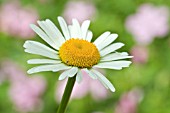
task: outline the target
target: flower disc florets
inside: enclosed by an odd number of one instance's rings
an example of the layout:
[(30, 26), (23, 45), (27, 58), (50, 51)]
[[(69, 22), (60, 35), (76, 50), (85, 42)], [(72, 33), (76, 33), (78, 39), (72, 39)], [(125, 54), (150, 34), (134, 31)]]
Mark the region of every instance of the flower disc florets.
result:
[(76, 39), (72, 38), (68, 40), (60, 47), (59, 51), (59, 55), (62, 61), (66, 64), (71, 66), (75, 66), (81, 68), (89, 68), (98, 63), (99, 59), (100, 59), (100, 55), (98, 50), (94, 44), (82, 39)]

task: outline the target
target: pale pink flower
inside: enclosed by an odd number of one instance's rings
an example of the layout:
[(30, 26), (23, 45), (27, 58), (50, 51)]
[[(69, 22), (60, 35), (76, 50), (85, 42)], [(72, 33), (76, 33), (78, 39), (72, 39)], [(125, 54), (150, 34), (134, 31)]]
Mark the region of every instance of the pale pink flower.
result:
[(45, 90), (46, 84), (46, 83), (45, 79), (41, 76), (31, 76), (31, 77), (25, 74), (25, 72), (15, 64), (13, 62), (9, 61), (4, 61), (6, 62), (3, 62), (1, 67), (3, 72), (7, 77), (9, 80), (11, 84), (10, 88), (9, 89), (9, 94), (10, 98), (14, 104), (16, 108), (16, 110), (22, 113), (33, 112), (39, 110), (41, 110), (43, 103), (40, 97), (41, 97)]
[[(108, 97), (108, 93), (106, 88), (97, 80), (92, 79), (86, 74), (88, 73), (83, 72), (83, 78), (81, 83), (78, 83), (76, 82), (73, 88), (73, 90), (71, 95), (71, 99), (75, 98), (75, 99), (79, 98), (83, 98), (85, 96), (89, 93), (90, 93), (92, 97), (96, 100), (100, 100), (104, 99)], [(55, 96), (57, 101), (60, 101), (62, 97), (64, 90), (67, 80), (62, 80), (64, 81), (59, 81), (57, 85), (56, 95)], [(87, 82), (88, 80), (88, 84)]]
[(136, 113), (137, 107), (139, 103), (142, 99), (143, 97), (143, 93), (141, 89), (135, 88), (128, 92), (123, 94), (120, 99), (118, 104), (117, 105), (115, 109), (115, 112), (113, 113)]
[(136, 14), (132, 15), (129, 16), (126, 21), (126, 27), (129, 32), (134, 36), (134, 38), (138, 44), (143, 44), (145, 45), (151, 43), (155, 37), (163, 37), (167, 35), (169, 31), (169, 26), (168, 22), (169, 18), (169, 13), (170, 13), (168, 8), (164, 6), (158, 7), (154, 6), (150, 4), (145, 4), (141, 6), (140, 6)]
[(24, 81), (28, 78), (27, 77), (24, 73), (25, 73), (18, 65), (13, 62), (9, 60), (5, 60), (5, 61), (1, 63), (1, 66), (2, 70), (5, 74), (7, 78), (11, 83), (16, 82), (17, 82), (20, 81), (18, 82)]
[(19, 37), (24, 39), (31, 38), (35, 36), (35, 33), (31, 30), (29, 26), (31, 23), (35, 23), (38, 18), (38, 14), (37, 14), (36, 10), (31, 7), (28, 8), (22, 7), (21, 6), (18, 2), (13, 2), (9, 3), (3, 4), (1, 8), (0, 9), (0, 31), (12, 36)]
[(41, 109), (42, 105), (42, 101), (40, 97), (44, 91), (45, 87), (45, 82), (44, 78), (43, 78), (40, 76), (33, 76), (35, 77), (28, 78), (26, 81), (16, 82), (12, 84), (11, 85), (9, 94), (10, 94), (11, 99), (15, 105), (17, 110), (23, 112), (31, 112), (36, 111)]
[(131, 50), (131, 55), (134, 56), (132, 60), (134, 63), (141, 63), (142, 64), (147, 62), (148, 60), (149, 55), (147, 54), (149, 54), (147, 48), (143, 46), (134, 46)]
[(66, 5), (63, 15), (67, 22), (70, 23), (71, 23), (72, 19), (74, 18), (79, 19), (77, 20), (81, 23), (85, 20), (89, 19), (93, 19), (94, 18), (96, 13), (96, 9), (94, 5), (92, 3), (83, 1), (70, 1), (72, 2), (68, 2)]

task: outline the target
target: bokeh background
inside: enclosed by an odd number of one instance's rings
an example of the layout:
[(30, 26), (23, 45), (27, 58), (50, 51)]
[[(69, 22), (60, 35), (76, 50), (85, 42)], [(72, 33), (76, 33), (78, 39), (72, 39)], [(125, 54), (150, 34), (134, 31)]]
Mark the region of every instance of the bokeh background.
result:
[(26, 40), (34, 40), (43, 41), (30, 29), (29, 24), (32, 23), (37, 24), (35, 21), (49, 18), (58, 26), (57, 16), (63, 16), (70, 24), (72, 18), (76, 18), (81, 22), (87, 19), (91, 19), (91, 24), (90, 28), (94, 35), (93, 40), (106, 31), (119, 34), (119, 38), (115, 41), (125, 43), (125, 46), (118, 51), (127, 51), (134, 56), (132, 65), (128, 68), (119, 71), (113, 70), (101, 70), (114, 85), (116, 89), (116, 93), (112, 93), (104, 88), (101, 84), (96, 81), (89, 79), (85, 73), (81, 84), (76, 84), (66, 113), (170, 113), (170, 32), (170, 0), (85, 0), (83, 1), (75, 0), (0, 0), (0, 113), (56, 113), (66, 81), (58, 81), (58, 77), (60, 73), (46, 72), (33, 75), (29, 75), (25, 72), (33, 66), (26, 63), (27, 60), (36, 56), (24, 53), (23, 44)]

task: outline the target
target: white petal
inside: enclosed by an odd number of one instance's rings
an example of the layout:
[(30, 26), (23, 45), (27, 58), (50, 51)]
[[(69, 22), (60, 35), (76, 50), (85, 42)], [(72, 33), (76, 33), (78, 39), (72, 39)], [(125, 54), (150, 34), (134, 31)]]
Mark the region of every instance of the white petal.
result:
[(76, 20), (78, 19), (73, 19), (72, 22), (73, 26), (72, 24), (74, 30), (74, 34), (72, 38), (77, 38), (82, 39), (82, 35), (80, 25), (78, 21)]
[(100, 68), (104, 68), (113, 69), (120, 70), (124, 67), (129, 67), (129, 66), (131, 63), (131, 61), (114, 61), (110, 62), (105, 62), (99, 63), (96, 65), (92, 67)]
[(131, 58), (134, 56), (128, 56), (128, 53), (126, 52), (119, 53), (117, 52), (115, 53), (109, 54), (103, 57), (102, 57), (100, 61), (108, 61), (119, 60), (122, 59)]
[(73, 38), (78, 38), (77, 31), (77, 30), (76, 26), (72, 25), (69, 25), (68, 28), (70, 32), (70, 37)]
[(90, 26), (90, 22), (91, 21), (87, 20), (83, 22), (81, 28), (82, 34), (82, 38), (85, 39), (86, 39), (86, 36), (88, 32), (89, 24)]
[(107, 38), (110, 34), (110, 32), (105, 32), (99, 36), (94, 42), (95, 45), (97, 46)]
[(58, 71), (68, 69), (71, 67), (67, 67), (67, 68), (62, 64), (56, 64), (54, 65), (43, 65), (35, 67), (32, 68), (27, 71), (28, 74), (33, 74), (34, 73), (48, 71), (52, 71), (57, 70)]
[(93, 69), (92, 70), (96, 75), (98, 79), (99, 79), (102, 84), (103, 82), (103, 85), (107, 88), (108, 88), (113, 92), (115, 92), (115, 89), (111, 82), (103, 75), (99, 72)]
[(39, 25), (45, 32), (51, 40), (55, 45), (55, 49), (57, 49), (58, 50), (61, 44), (60, 44), (59, 40), (55, 34), (56, 33), (52, 30), (54, 29), (50, 27), (52, 26), (49, 26), (47, 22), (43, 21), (37, 21)]
[(35, 41), (26, 41), (23, 46), (26, 48), (25, 51), (26, 52), (33, 54), (40, 55), (51, 58), (55, 59), (59, 59), (59, 58), (58, 54), (57, 56), (58, 52), (50, 48), (45, 45)]
[(70, 70), (69, 74), (67, 75), (70, 77), (71, 77), (75, 76), (78, 71), (78, 67), (72, 67)]
[(68, 25), (68, 27), (70, 34), (71, 39), (74, 35), (73, 26), (72, 25)]
[(65, 21), (62, 17), (58, 17), (58, 20), (61, 28), (66, 40), (69, 40), (71, 38), (70, 35), (68, 27)]
[(67, 66), (67, 65), (61, 63), (61, 64), (56, 65), (56, 68), (52, 71), (55, 72), (63, 70), (66, 70), (71, 68), (71, 66)]
[(79, 69), (76, 77), (76, 80), (79, 84), (82, 80), (82, 77), (83, 75), (80, 69)]
[(92, 72), (86, 68), (85, 69), (81, 69), (83, 70), (87, 73), (88, 73), (89, 76), (93, 79), (97, 79), (96, 75)]
[(78, 71), (78, 68), (76, 67), (72, 67), (72, 68), (68, 70), (63, 72), (59, 77), (59, 80), (63, 80), (64, 79), (68, 76), (68, 77), (72, 77), (75, 76)]
[(47, 19), (46, 22), (48, 25), (49, 27), (50, 25), (51, 29), (54, 33), (55, 35), (55, 39), (56, 37), (59, 41), (61, 45), (62, 44), (66, 41), (65, 40), (63, 36), (59, 30), (56, 26), (51, 20)]
[(33, 24), (30, 25), (30, 26), (41, 38), (51, 46), (56, 49), (59, 49), (57, 48), (56, 47), (56, 46), (54, 42), (43, 32), (40, 28)]
[(122, 47), (123, 46), (125, 45), (122, 43), (115, 43), (111, 45), (110, 45), (102, 50), (101, 49), (100, 54), (102, 57), (112, 52), (113, 52), (118, 49)]
[(59, 76), (58, 80), (63, 80), (68, 76), (69, 72), (70, 69), (65, 71)]
[(112, 43), (118, 36), (117, 34), (112, 34), (108, 36), (104, 41), (97, 45), (98, 50), (100, 50)]
[(91, 40), (93, 36), (92, 31), (88, 31), (87, 33), (86, 40), (90, 42), (91, 42)]
[(29, 64), (57, 64), (62, 62), (58, 60), (44, 59), (31, 59), (26, 62)]

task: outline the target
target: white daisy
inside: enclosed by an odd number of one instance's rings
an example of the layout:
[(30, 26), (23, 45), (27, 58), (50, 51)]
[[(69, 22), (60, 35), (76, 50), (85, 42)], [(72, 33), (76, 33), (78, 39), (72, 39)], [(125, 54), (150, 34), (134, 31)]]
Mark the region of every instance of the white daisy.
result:
[(98, 79), (105, 87), (113, 92), (116, 90), (111, 83), (106, 77), (96, 70), (96, 68), (104, 68), (120, 70), (124, 67), (128, 67), (131, 63), (131, 61), (121, 60), (128, 58), (133, 58), (125, 52), (119, 53), (115, 51), (125, 45), (119, 42), (117, 43), (111, 43), (119, 36), (116, 34), (112, 34), (108, 31), (99, 36), (94, 42), (91, 42), (92, 36), (93, 36), (92, 32), (88, 30), (90, 24), (89, 20), (84, 21), (81, 26), (76, 19), (72, 19), (72, 25), (68, 25), (62, 17), (57, 17), (62, 31), (62, 34), (53, 22), (48, 19), (44, 21), (38, 21), (38, 24), (40, 27), (32, 24), (31, 27), (51, 48), (39, 42), (35, 41), (26, 41), (24, 45), (25, 51), (29, 53), (43, 56), (48, 58), (42, 59), (32, 59), (28, 60), (28, 64), (41, 64), (40, 66), (34, 67), (27, 71), (29, 74), (46, 71), (51, 71), (55, 72), (65, 70), (59, 77), (59, 80), (63, 80), (67, 77), (71, 77), (76, 76), (76, 80), (79, 84), (82, 79), (82, 70), (88, 73), (89, 76), (93, 79)]

